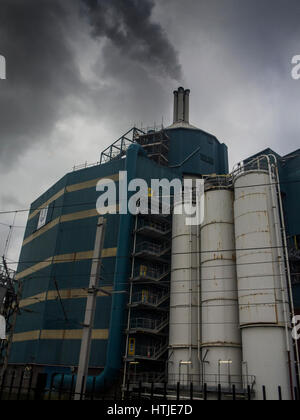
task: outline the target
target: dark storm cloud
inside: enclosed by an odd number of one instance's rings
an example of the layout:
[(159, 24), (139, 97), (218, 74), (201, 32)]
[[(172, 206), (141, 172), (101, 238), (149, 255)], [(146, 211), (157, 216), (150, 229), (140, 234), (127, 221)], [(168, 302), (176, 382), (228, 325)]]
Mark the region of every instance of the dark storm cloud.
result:
[[(82, 109), (88, 115), (100, 110), (105, 100), (106, 110), (111, 105), (118, 114), (118, 101), (103, 86), (96, 89), (81, 78), (75, 47), (71, 43), (82, 29), (76, 26), (76, 19), (85, 25), (86, 35), (104, 43), (99, 42), (99, 48), (104, 50), (102, 57), (105, 62), (102, 69), (94, 68), (99, 81), (106, 77), (115, 79), (115, 84), (130, 83), (127, 87), (135, 98), (136, 78), (140, 79), (139, 85), (150, 86), (149, 92), (158, 87), (154, 77), (161, 76), (178, 80), (181, 76), (181, 70), (175, 50), (167, 38), (160, 25), (152, 22), (151, 17), (154, 4), (153, 0), (112, 0), (99, 2), (79, 0), (1, 0), (0, 11), (0, 54), (5, 56), (7, 63), (7, 81), (0, 81), (0, 170), (8, 170), (33, 144), (43, 144), (48, 142), (58, 122)], [(119, 65), (126, 61), (128, 66), (124, 74), (113, 71), (110, 67), (115, 57), (114, 49), (118, 49)], [(154, 75), (153, 81), (149, 83), (149, 75)], [(103, 112), (102, 117), (107, 118)]]
[(69, 95), (77, 93), (80, 87), (80, 80), (72, 52), (67, 40), (68, 21), (70, 0), (48, 0), (38, 1), (34, 0), (1, 0), (0, 11), (0, 53), (6, 57), (7, 65), (7, 81), (1, 81), (0, 88), (0, 154), (1, 164), (12, 165), (27, 147), (38, 141), (46, 141), (62, 111), (62, 104)]
[(130, 57), (137, 65), (141, 64), (149, 71), (155, 70), (179, 82), (182, 78), (182, 71), (178, 59), (177, 53), (167, 37), (161, 26), (151, 20), (153, 9), (156, 3), (152, 0), (85, 0), (88, 10), (90, 21), (93, 28), (92, 34), (96, 37), (104, 37), (110, 40), (115, 48), (117, 46), (120, 56)]

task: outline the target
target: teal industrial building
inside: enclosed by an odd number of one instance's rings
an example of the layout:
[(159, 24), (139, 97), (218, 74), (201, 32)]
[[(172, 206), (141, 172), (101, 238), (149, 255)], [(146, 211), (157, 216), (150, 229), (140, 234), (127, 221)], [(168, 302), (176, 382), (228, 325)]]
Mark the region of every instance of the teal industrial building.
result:
[[(212, 174), (225, 175), (229, 173), (227, 147), (215, 137), (189, 124), (189, 92), (181, 88), (175, 92), (174, 123), (170, 127), (144, 132), (135, 128), (120, 138), (102, 153), (100, 164), (73, 171), (65, 176), (32, 203), (21, 252), (17, 275), (23, 286), (20, 314), (17, 320), (9, 362), (11, 367), (22, 369), (29, 366), (39, 372), (50, 373), (57, 372), (72, 373), (77, 369), (96, 232), (99, 215), (96, 209), (96, 202), (99, 195), (95, 187), (101, 179), (110, 179), (118, 183), (120, 171), (129, 170), (132, 177), (141, 178), (149, 182), (153, 179), (195, 177)], [(116, 213), (105, 216), (107, 221), (105, 238), (101, 258), (100, 288), (98, 293), (90, 361), (90, 374), (100, 374), (108, 365), (116, 381), (122, 382), (124, 369), (130, 370), (130, 363), (139, 355), (139, 373), (153, 375), (154, 380), (162, 377), (167, 367), (168, 347), (168, 313), (169, 297), (171, 220), (168, 216), (138, 217), (127, 215), (125, 231), (123, 216), (117, 213), (119, 202), (116, 202)], [(284, 157), (277, 155), (279, 164), (282, 194), (284, 203), (294, 292), (295, 306), (300, 309), (300, 199), (300, 149)], [(260, 154), (275, 154), (269, 148)], [(154, 321), (153, 325), (145, 325), (145, 319)], [(124, 239), (129, 247), (124, 254)], [(145, 295), (148, 302), (152, 300), (152, 305), (145, 305)], [(132, 298), (129, 303), (129, 291)]]

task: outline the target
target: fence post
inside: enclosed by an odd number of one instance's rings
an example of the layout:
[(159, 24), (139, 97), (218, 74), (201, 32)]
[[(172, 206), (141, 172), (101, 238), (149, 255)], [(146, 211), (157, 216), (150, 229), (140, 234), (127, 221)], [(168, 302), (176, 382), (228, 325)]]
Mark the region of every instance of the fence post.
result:
[(153, 399), (154, 393), (154, 384), (152, 381), (151, 386), (151, 399)]
[(218, 400), (221, 401), (222, 399), (222, 391), (221, 384), (219, 384), (218, 387)]
[(180, 382), (177, 382), (177, 399), (179, 402), (180, 398)]
[(193, 384), (191, 381), (190, 386), (190, 399), (192, 402), (193, 398)]
[(248, 397), (248, 401), (251, 401), (251, 389), (250, 385), (248, 385), (247, 390)]
[(59, 390), (59, 394), (58, 399), (61, 400), (61, 395), (62, 393), (64, 380), (65, 374), (62, 374), (62, 377), (60, 383)]
[(70, 402), (72, 400), (73, 392), (74, 385), (75, 381), (75, 376), (73, 373), (72, 378), (70, 390), (69, 398)]
[(295, 396), (295, 400), (298, 401), (299, 399), (298, 389), (296, 386), (294, 389)]
[(5, 371), (2, 377), (2, 379), (0, 391), (0, 400), (2, 400), (2, 397), (3, 391), (5, 387), (6, 371)]
[(29, 382), (27, 394), (27, 401), (30, 400), (30, 395), (32, 387), (33, 375), (33, 368), (30, 373), (30, 377)]
[(203, 394), (204, 400), (205, 402), (207, 399), (207, 385), (205, 382), (203, 392), (204, 396)]
[(266, 391), (266, 387), (264, 386), (262, 387), (263, 393), (263, 400), (266, 401), (267, 400)]
[(54, 378), (56, 375), (54, 372), (51, 376), (50, 387), (48, 397), (49, 402), (51, 400), (53, 387), (54, 382)]
[(21, 392), (23, 383), (24, 373), (24, 369), (21, 374), (21, 376), (18, 390), (17, 399), (18, 401), (20, 398)]
[(282, 401), (282, 393), (281, 386), (278, 386), (278, 389), (279, 401)]
[(83, 400), (85, 384), (85, 376), (83, 376), (82, 379), (81, 387), (80, 392), (80, 401), (81, 401)]
[(236, 387), (233, 383), (232, 388), (232, 393), (233, 401), (237, 400), (236, 399)]
[(167, 399), (167, 382), (164, 382), (164, 398)]
[(8, 399), (9, 401), (12, 393), (14, 383), (15, 377), (16, 372), (14, 371), (13, 371), (11, 380), (9, 390)]

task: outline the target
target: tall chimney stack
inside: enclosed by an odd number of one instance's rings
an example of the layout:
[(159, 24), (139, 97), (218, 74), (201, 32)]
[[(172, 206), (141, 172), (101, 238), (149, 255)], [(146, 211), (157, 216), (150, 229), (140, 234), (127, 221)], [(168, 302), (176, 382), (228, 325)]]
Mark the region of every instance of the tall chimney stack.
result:
[(187, 123), (189, 123), (189, 107), (190, 109), (189, 102), (190, 90), (188, 89), (189, 90), (185, 90), (184, 103), (184, 121)]
[(178, 116), (178, 91), (174, 91), (174, 113), (173, 122), (174, 124), (177, 120)]
[(189, 100), (190, 90), (186, 90), (182, 87), (179, 87), (177, 91), (174, 91), (174, 125), (175, 123), (184, 122), (189, 123)]

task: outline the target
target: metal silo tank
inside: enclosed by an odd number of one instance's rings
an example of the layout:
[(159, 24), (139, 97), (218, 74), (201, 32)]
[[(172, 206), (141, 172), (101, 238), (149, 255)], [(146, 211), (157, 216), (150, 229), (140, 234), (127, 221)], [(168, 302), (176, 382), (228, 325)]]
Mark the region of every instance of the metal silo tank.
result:
[(233, 207), (233, 192), (228, 186), (227, 178), (219, 181), (219, 185), (206, 183), (205, 202), (205, 217), (201, 229), (201, 291), (202, 325), (201, 354), (203, 369), (203, 382), (213, 389), (216, 385), (221, 384), (223, 389), (227, 391), (234, 384), (239, 390), (242, 385), (242, 360), (241, 339), (238, 316), (238, 301), (235, 256), (234, 222)]
[(198, 246), (197, 239), (197, 226), (186, 226), (186, 214), (175, 214), (181, 203), (174, 206), (172, 238), (172, 251), (170, 312), (169, 348), (168, 371), (170, 384), (175, 384), (179, 382), (186, 385), (192, 382), (196, 384), (200, 384), (200, 375), (197, 346), (198, 332), (198, 317), (197, 262), (198, 258), (197, 253)]
[(282, 398), (286, 400), (291, 399), (293, 382), (293, 363), (289, 364), (290, 341), (291, 337), (288, 318), (289, 314), (288, 302), (280, 226), (278, 205), (274, 184), (275, 180), (267, 170), (251, 170), (240, 174), (235, 177), (235, 231), (237, 254), (237, 269), (240, 315), (240, 326), (242, 331), (243, 361), (245, 372), (255, 376), (254, 390), (256, 399), (263, 399), (262, 387), (265, 385), (268, 399), (278, 399), (278, 385), (282, 390)]

